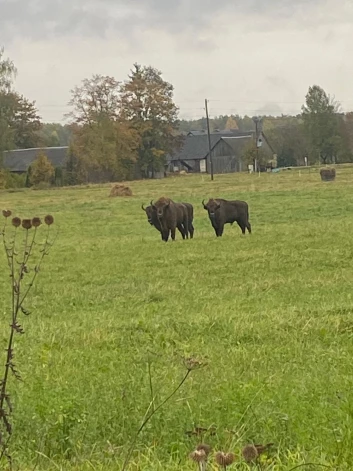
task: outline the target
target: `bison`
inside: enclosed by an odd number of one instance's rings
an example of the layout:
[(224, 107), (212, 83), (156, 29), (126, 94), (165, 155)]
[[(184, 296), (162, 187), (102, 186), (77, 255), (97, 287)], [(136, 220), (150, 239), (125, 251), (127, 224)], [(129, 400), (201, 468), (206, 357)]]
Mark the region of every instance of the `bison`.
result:
[[(142, 204), (141, 209), (146, 213), (147, 219), (150, 225), (153, 226), (162, 234), (162, 231), (160, 222), (158, 218), (156, 210), (153, 209), (151, 205), (150, 205), (146, 207)], [(181, 234), (184, 239), (185, 237), (185, 231), (183, 227), (182, 228), (177, 226), (179, 231)]]
[(153, 209), (151, 205), (146, 207), (145, 208), (143, 204), (141, 206), (142, 210), (146, 213), (147, 219), (150, 225), (154, 226), (159, 232), (161, 232), (161, 228), (157, 215), (156, 211), (154, 210)]
[(170, 234), (172, 240), (175, 240), (176, 227), (181, 232), (183, 239), (188, 237), (189, 230), (188, 215), (188, 209), (181, 203), (174, 203), (171, 199), (162, 197), (154, 203), (151, 200), (151, 207), (156, 212), (159, 223), (160, 223), (162, 240), (167, 242)]
[(221, 237), (222, 236), (225, 224), (230, 223), (231, 225), (236, 221), (244, 235), (247, 229), (250, 234), (251, 232), (251, 225), (249, 221), (249, 215), (248, 204), (244, 201), (235, 200), (231, 201), (218, 198), (219, 199), (209, 199), (206, 205), (203, 200), (202, 202), (204, 209), (208, 211), (209, 218), (214, 229), (217, 237)]
[(189, 203), (182, 202), (181, 204), (182, 204), (186, 207), (188, 215), (188, 232), (190, 236), (190, 239), (192, 239), (194, 234), (194, 229), (193, 222), (194, 212), (193, 205)]

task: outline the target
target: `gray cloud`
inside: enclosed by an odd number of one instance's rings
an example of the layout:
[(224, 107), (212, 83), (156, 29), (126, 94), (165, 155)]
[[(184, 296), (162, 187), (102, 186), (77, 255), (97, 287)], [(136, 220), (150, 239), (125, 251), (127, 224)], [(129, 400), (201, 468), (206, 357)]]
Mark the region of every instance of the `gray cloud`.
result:
[(119, 80), (125, 80), (133, 62), (153, 65), (162, 71), (164, 78), (174, 84), (176, 101), (184, 117), (204, 115), (203, 105), (205, 97), (210, 99), (210, 112), (213, 116), (217, 114), (236, 113), (253, 115), (271, 112), (295, 113), (299, 111), (309, 85), (318, 82), (328, 93), (336, 94), (346, 110), (353, 106), (349, 79), (353, 72), (349, 59), (353, 50), (351, 39), (353, 32), (353, 2), (338, 2), (334, 0), (211, 0), (0, 0), (0, 46), (5, 45), (5, 53), (13, 59), (19, 71), (15, 86), (30, 99), (36, 100), (43, 118), (48, 121), (61, 120), (64, 113), (68, 111), (69, 91), (84, 78), (96, 73), (112, 75)]
[(1, 4), (0, 25), (2, 40), (10, 41), (22, 37), (38, 40), (48, 38), (78, 36), (101, 37), (110, 36), (127, 38), (147, 30), (161, 31), (167, 33), (174, 34), (207, 31), (216, 19), (223, 15), (231, 15), (237, 17), (250, 15), (258, 19), (257, 28), (268, 27), (275, 29), (281, 26), (277, 20), (299, 18), (301, 26), (306, 22), (315, 22), (315, 17), (303, 13), (309, 11), (310, 7), (321, 4), (322, 0), (272, 0), (268, 3), (261, 0), (181, 0), (177, 1), (167, 0), (105, 0), (68, 0), (64, 2), (60, 0), (2, 0)]

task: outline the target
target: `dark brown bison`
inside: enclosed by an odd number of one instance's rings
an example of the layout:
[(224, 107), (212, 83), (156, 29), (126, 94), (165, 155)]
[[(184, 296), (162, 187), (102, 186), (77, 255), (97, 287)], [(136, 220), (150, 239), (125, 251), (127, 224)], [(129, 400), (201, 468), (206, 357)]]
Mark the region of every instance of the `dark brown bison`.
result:
[(156, 211), (154, 211), (151, 205), (150, 205), (146, 207), (145, 208), (143, 204), (141, 206), (142, 210), (146, 213), (147, 219), (150, 225), (154, 226), (159, 232), (161, 232), (161, 228), (157, 215)]
[(181, 203), (174, 203), (171, 199), (162, 197), (158, 199), (154, 204), (151, 200), (152, 209), (156, 212), (161, 228), (162, 241), (163, 240), (167, 242), (170, 234), (172, 240), (175, 240), (176, 227), (181, 232), (183, 239), (188, 237), (189, 230), (188, 219), (188, 209)]
[[(157, 211), (153, 209), (151, 205), (146, 207), (142, 204), (141, 208), (146, 214), (149, 224), (153, 226), (161, 233), (161, 225), (157, 215)], [(188, 232), (191, 239), (193, 238), (194, 231), (193, 220), (193, 206), (189, 203), (180, 203), (186, 207), (188, 215)], [(179, 231), (184, 239), (186, 230), (183, 225), (177, 225)]]
[(214, 229), (217, 237), (221, 237), (224, 229), (224, 225), (228, 223), (232, 224), (236, 221), (244, 235), (247, 229), (250, 234), (251, 232), (251, 225), (249, 221), (249, 214), (248, 205), (246, 202), (237, 200), (230, 201), (217, 198), (219, 199), (210, 199), (205, 205), (203, 200), (202, 202), (204, 209), (208, 211), (209, 218)]
[(194, 211), (193, 206), (192, 204), (183, 202), (182, 204), (186, 207), (188, 214), (188, 230), (190, 238), (192, 239), (194, 234), (194, 228), (193, 223)]

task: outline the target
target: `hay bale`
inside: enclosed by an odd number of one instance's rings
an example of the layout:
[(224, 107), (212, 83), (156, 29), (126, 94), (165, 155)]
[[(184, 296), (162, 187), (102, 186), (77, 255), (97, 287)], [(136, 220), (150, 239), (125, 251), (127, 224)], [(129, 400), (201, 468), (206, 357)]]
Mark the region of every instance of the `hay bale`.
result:
[(182, 170), (178, 173), (181, 175), (187, 175), (187, 171), (183, 170)]
[(132, 196), (132, 192), (130, 188), (128, 186), (121, 184), (115, 184), (111, 189), (110, 193), (110, 197), (122, 196), (123, 197), (128, 196)]
[(325, 167), (327, 168), (322, 168), (320, 171), (321, 180), (324, 181), (331, 181), (335, 180), (336, 174), (336, 172), (334, 168), (329, 168)]

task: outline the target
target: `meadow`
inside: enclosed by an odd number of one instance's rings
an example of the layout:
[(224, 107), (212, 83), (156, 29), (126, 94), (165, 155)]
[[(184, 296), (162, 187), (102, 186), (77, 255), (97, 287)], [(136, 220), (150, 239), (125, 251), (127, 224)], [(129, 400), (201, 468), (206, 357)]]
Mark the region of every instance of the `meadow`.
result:
[[(139, 437), (130, 465), (130, 470), (197, 470), (187, 455), (201, 439), (217, 450), (240, 452), (245, 443), (274, 443), (273, 450), (263, 457), (262, 469), (287, 471), (302, 463), (317, 463), (336, 470), (352, 470), (353, 398), (353, 170), (340, 168), (335, 182), (321, 183), (318, 172), (293, 171), (260, 175), (217, 175), (212, 183), (207, 176), (198, 175), (128, 183), (135, 196), (127, 198), (109, 198), (109, 185), (33, 191), (0, 192), (0, 209), (10, 209), (20, 217), (54, 215), (58, 237), (26, 304), (32, 315), (22, 318), (25, 335), (16, 337), (16, 360), (24, 382), (11, 382), (14, 406), (13, 458), (21, 470), (121, 470), (126, 450), (151, 401), (151, 382), (157, 405), (185, 375), (184, 357), (199, 358), (206, 366), (192, 372), (177, 394), (154, 416)], [(195, 239), (183, 241), (178, 231), (176, 242), (162, 243), (158, 232), (149, 225), (140, 205), (163, 195), (195, 204)], [(238, 225), (226, 225), (223, 238), (216, 238), (201, 201), (211, 196), (248, 201), (253, 234), (242, 236)], [(9, 321), (9, 280), (3, 248), (0, 252), (0, 273), (1, 353), (5, 349)], [(185, 433), (197, 427), (216, 428), (201, 437)], [(241, 460), (233, 469), (249, 469)], [(306, 466), (310, 471), (324, 467)]]

